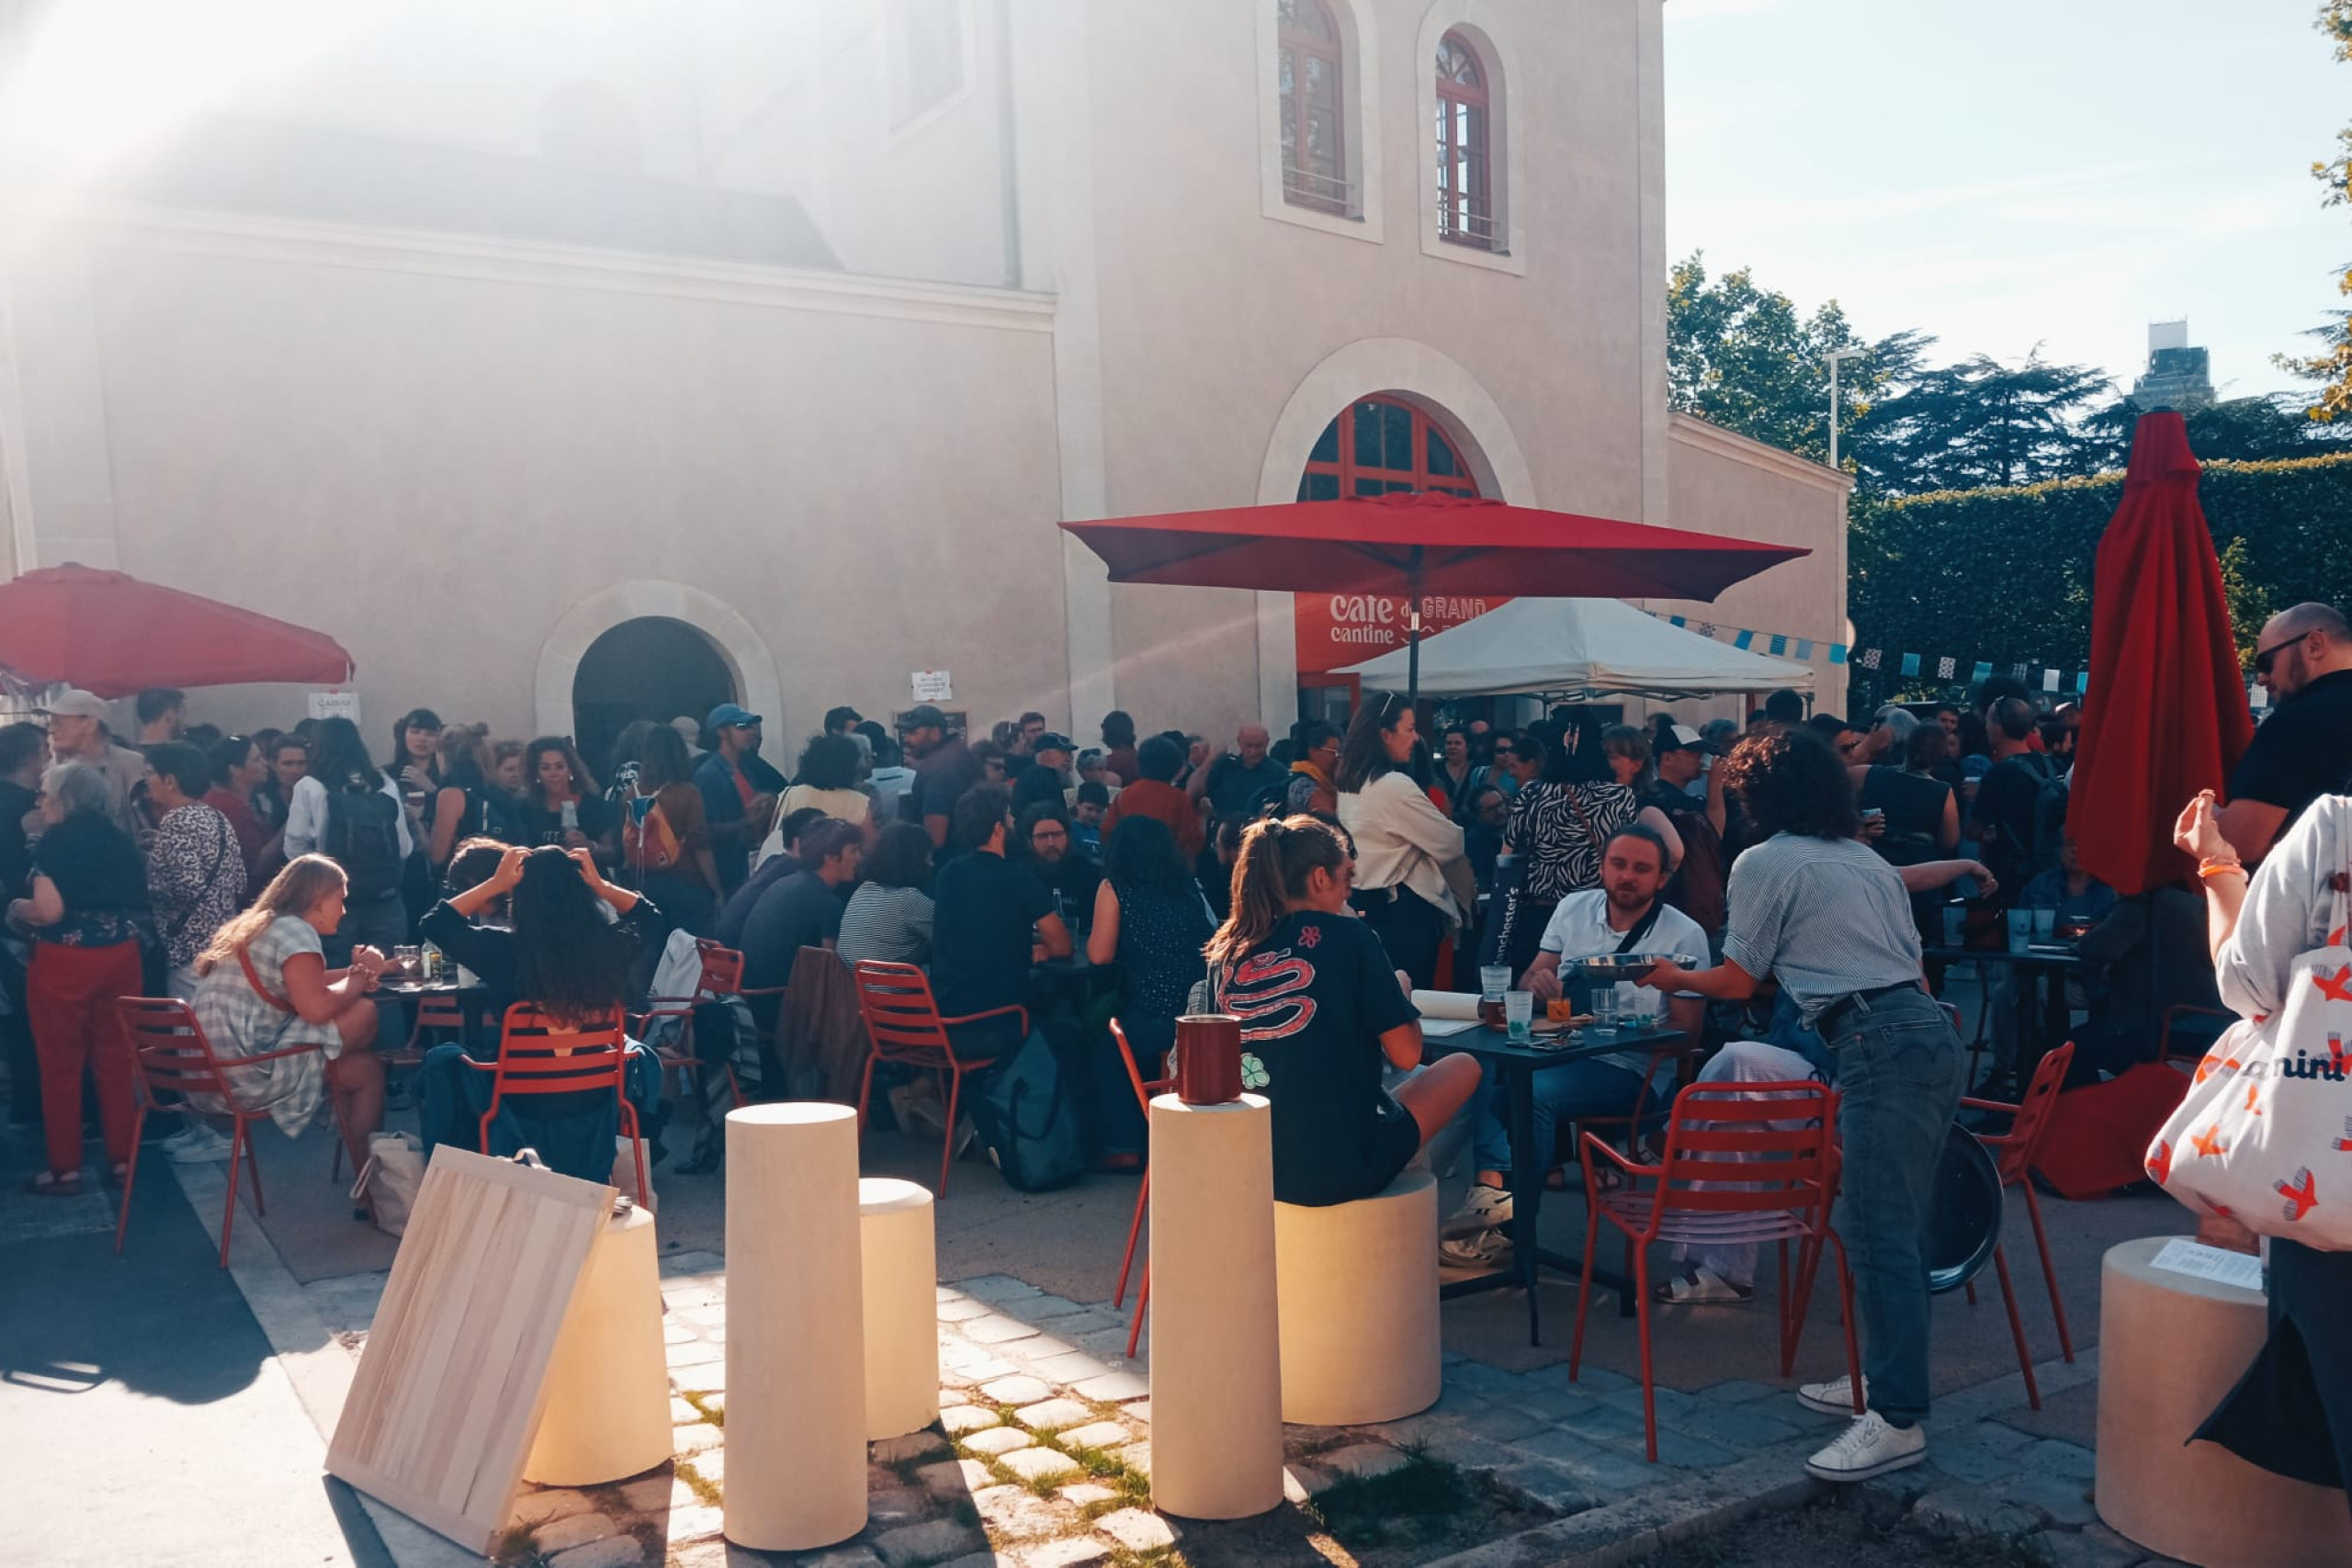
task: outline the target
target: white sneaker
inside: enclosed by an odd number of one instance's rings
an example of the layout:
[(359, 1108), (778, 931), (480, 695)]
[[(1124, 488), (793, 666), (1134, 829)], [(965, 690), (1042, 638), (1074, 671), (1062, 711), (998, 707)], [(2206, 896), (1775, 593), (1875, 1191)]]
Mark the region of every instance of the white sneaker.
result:
[[(1849, 1379), (1842, 1376), (1830, 1382), (1802, 1385), (1797, 1393), (1798, 1401), (1807, 1408), (1824, 1414), (1853, 1416), (1855, 1413)], [(1868, 1398), (1869, 1387), (1865, 1378), (1863, 1391), (1865, 1402)]]
[(1923, 1427), (1895, 1428), (1873, 1410), (1854, 1420), (1840, 1437), (1808, 1460), (1805, 1470), (1815, 1478), (1832, 1483), (1857, 1483), (1922, 1462), (1926, 1456), (1927, 1440)]
[(1465, 1236), (1442, 1240), (1440, 1248), (1441, 1264), (1460, 1269), (1489, 1270), (1507, 1267), (1512, 1259), (1513, 1249), (1508, 1236), (1501, 1230), (1487, 1230)]
[(1510, 1224), (1513, 1216), (1513, 1201), (1509, 1190), (1473, 1183), (1461, 1207), (1441, 1225), (1441, 1235), (1450, 1237), (1472, 1236), (1483, 1232), (1500, 1230)]
[(214, 1162), (227, 1158), (232, 1146), (231, 1141), (208, 1125), (197, 1122), (175, 1145), (165, 1145), (170, 1161), (175, 1164), (191, 1164)]

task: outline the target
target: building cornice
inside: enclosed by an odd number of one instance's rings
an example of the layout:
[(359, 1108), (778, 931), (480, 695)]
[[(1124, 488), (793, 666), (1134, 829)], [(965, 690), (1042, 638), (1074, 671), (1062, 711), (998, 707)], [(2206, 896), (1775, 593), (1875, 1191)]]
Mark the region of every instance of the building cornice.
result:
[(1852, 476), (1753, 439), (1733, 433), (1696, 416), (1677, 411), (1669, 415), (1669, 434), (1675, 440), (1753, 467), (1766, 469), (1819, 489), (1849, 495), (1855, 487)]
[(682, 258), (674, 256), (432, 232), (80, 200), (64, 202), (13, 192), (0, 198), (0, 215), (19, 244), (46, 227), (68, 225), (84, 230), (94, 243), (169, 253), (594, 290), (1000, 330), (1051, 333), (1054, 325), (1054, 297), (1032, 292)]

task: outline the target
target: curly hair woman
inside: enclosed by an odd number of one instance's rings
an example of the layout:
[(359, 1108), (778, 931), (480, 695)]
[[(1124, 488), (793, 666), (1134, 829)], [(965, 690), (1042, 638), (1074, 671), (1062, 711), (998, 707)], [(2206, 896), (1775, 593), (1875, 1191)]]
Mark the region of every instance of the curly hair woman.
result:
[[(1861, 841), (1858, 799), (1845, 762), (1815, 735), (1792, 731), (1750, 735), (1727, 758), (1728, 787), (1739, 792), (1763, 840), (1738, 857), (1730, 872), (1723, 964), (1696, 972), (1661, 964), (1640, 983), (1666, 992), (1745, 1001), (1770, 977), (1817, 1031), (1836, 1059), (1845, 1170), (1839, 1226), (1850, 1255), (1864, 1345), (1866, 1412), (1807, 1465), (1816, 1479), (1854, 1483), (1922, 1461), (1929, 1399), (1929, 1304), (1922, 1248), (1934, 1175), (1962, 1088), (1963, 1049), (1944, 1011), (1926, 991), (1908, 891), (1980, 869), (1966, 862), (1937, 862), (1896, 870)], [(1800, 1401), (1818, 1412), (1851, 1414), (1851, 1391), (1844, 1378), (1800, 1389)]]

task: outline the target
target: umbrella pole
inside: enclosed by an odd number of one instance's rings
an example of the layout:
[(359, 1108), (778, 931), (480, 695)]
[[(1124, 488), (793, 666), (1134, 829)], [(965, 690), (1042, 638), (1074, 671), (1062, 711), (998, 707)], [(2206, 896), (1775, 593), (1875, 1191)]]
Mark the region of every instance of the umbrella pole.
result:
[(1412, 550), (1408, 577), (1408, 705), (1418, 705), (1419, 649), (1422, 629), (1422, 578), (1423, 548), (1417, 545)]

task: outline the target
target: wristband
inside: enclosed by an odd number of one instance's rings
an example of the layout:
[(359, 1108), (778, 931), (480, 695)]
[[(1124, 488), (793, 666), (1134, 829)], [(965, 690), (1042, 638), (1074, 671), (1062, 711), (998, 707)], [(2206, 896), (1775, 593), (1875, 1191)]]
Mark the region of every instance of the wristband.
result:
[(2200, 862), (2198, 871), (2199, 878), (2209, 880), (2217, 875), (2230, 872), (2245, 874), (2245, 869), (2242, 862), (2236, 858), (2207, 857)]

